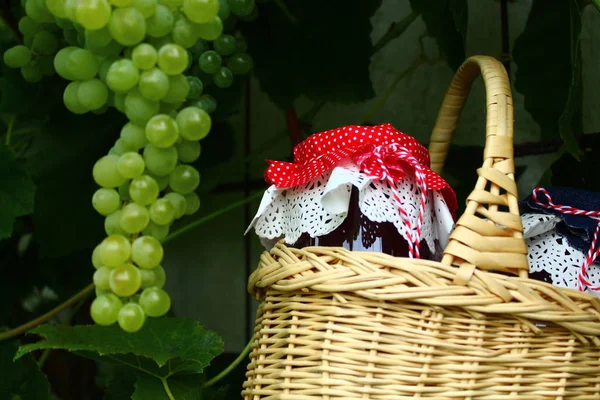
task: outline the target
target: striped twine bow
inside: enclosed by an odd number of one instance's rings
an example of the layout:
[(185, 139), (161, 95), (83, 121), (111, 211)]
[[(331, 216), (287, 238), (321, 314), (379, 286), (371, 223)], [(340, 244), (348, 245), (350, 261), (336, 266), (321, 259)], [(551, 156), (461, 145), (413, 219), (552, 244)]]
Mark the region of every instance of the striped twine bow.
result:
[[(600, 210), (583, 210), (566, 205), (555, 204), (546, 189), (538, 187), (534, 189), (532, 196), (535, 202), (540, 206), (544, 208), (554, 210), (564, 214), (573, 215), (587, 216), (599, 222), (593, 234), (592, 241), (578, 274), (578, 286), (580, 291), (584, 291), (586, 287), (594, 291), (600, 290), (600, 286), (593, 286), (587, 276), (588, 269), (600, 254), (600, 247), (598, 244), (598, 237), (600, 233)], [(545, 202), (543, 201), (542, 194), (545, 198)]]
[[(426, 177), (422, 165), (407, 148), (396, 143), (391, 143), (393, 144), (377, 146), (371, 151), (359, 155), (355, 157), (355, 162), (369, 178), (387, 182), (391, 190), (406, 228), (408, 239), (409, 258), (420, 258), (420, 252), (419, 247), (427, 193)], [(398, 161), (404, 161), (414, 168), (414, 174), (416, 182), (420, 195), (420, 200), (417, 220), (414, 228), (409, 214), (402, 205), (402, 202), (396, 186), (397, 179), (394, 179), (393, 172), (399, 173), (403, 176), (406, 172), (399, 163), (393, 164), (385, 161), (391, 157)]]

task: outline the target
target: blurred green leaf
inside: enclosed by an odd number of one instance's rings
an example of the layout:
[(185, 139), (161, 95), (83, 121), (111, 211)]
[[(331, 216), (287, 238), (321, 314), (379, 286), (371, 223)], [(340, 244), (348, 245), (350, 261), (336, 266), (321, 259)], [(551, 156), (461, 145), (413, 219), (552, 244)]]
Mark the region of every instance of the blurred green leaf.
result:
[(315, 100), (325, 100), (344, 103), (363, 101), (374, 96), (369, 70), (370, 60), (373, 48), (370, 35), (372, 29), (370, 18), (381, 4), (381, 0), (287, 0), (285, 4), (294, 21), (274, 2), (261, 4), (258, 20), (241, 26), (248, 43), (248, 49), (254, 60), (254, 73), (260, 82), (260, 86), (278, 106), (287, 109), (298, 96), (305, 95)]
[(15, 397), (21, 400), (52, 400), (49, 382), (46, 377), (39, 369), (33, 357), (29, 355), (13, 362), (13, 357), (17, 351), (19, 344), (18, 340), (8, 341), (0, 342), (0, 399), (5, 399), (9, 400)]
[(409, 0), (413, 10), (421, 15), (426, 26), (428, 35), (435, 38), (440, 51), (444, 54), (446, 60), (452, 69), (456, 70), (462, 64), (465, 59), (465, 45), (468, 17), (468, 7), (467, 0)]

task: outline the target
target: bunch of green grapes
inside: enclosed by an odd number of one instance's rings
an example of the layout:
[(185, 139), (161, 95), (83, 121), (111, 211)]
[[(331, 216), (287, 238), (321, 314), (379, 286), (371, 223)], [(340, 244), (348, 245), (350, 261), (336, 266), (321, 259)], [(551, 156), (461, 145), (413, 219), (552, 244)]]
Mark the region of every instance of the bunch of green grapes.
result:
[(223, 22), (233, 14), (237, 17), (246, 17), (256, 12), (253, 0), (24, 0), (26, 15), (18, 22), (25, 42), (6, 51), (3, 59), (9, 67), (20, 68), (25, 81), (36, 82), (54, 73), (71, 82), (64, 89), (63, 98), (66, 108), (77, 114), (92, 112), (100, 114), (112, 106), (129, 118), (114, 145), (93, 167), (93, 178), (100, 187), (93, 195), (92, 205), (105, 219), (106, 238), (93, 250), (92, 263), (96, 270), (93, 276), (97, 296), (91, 306), (91, 317), (99, 325), (118, 324), (125, 331), (134, 332), (142, 328), (147, 317), (161, 317), (169, 311), (172, 302), (163, 288), (166, 278), (162, 263), (164, 252), (161, 242), (168, 236), (170, 227), (175, 220), (196, 213), (201, 204), (195, 191), (200, 184), (200, 173), (190, 164), (199, 158), (201, 151), (200, 141), (208, 135), (212, 124), (210, 115), (216, 108), (215, 98), (203, 92), (204, 85), (198, 74), (219, 89), (231, 86), (234, 74), (248, 74), (252, 64), (242, 37), (223, 33)]

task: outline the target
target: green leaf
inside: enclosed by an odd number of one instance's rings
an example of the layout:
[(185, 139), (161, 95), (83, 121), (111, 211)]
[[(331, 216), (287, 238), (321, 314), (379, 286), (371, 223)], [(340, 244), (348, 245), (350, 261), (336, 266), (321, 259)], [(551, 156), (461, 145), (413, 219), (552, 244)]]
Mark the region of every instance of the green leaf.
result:
[(428, 35), (435, 38), (440, 51), (444, 54), (446, 60), (450, 67), (455, 70), (462, 64), (466, 56), (465, 45), (468, 17), (468, 7), (467, 0), (411, 0), (410, 3), (413, 10), (421, 15), (426, 26)]
[(10, 237), (12, 233), (14, 221), (17, 217), (29, 214), (33, 211), (35, 186), (23, 167), (17, 163), (15, 156), (11, 149), (4, 144), (0, 144), (0, 239)]
[(45, 375), (39, 369), (33, 357), (29, 356), (24, 357), (15, 362), (13, 358), (18, 348), (19, 342), (15, 340), (0, 343), (0, 399), (11, 399), (18, 395), (21, 400), (52, 400), (50, 385)]
[(137, 380), (132, 399), (168, 399), (167, 390), (177, 395), (175, 399), (190, 400), (200, 398), (200, 379), (200, 374), (213, 358), (223, 351), (223, 342), (217, 334), (206, 330), (194, 320), (182, 318), (150, 318), (140, 331), (131, 334), (123, 331), (117, 326), (104, 327), (96, 325), (70, 327), (55, 325), (43, 325), (29, 332), (45, 337), (42, 341), (20, 347), (15, 357), (17, 359), (34, 350), (49, 348), (67, 350), (88, 358), (128, 368), (136, 372)]
[(581, 110), (582, 95), (581, 76), (582, 70), (580, 40), (582, 27), (581, 18), (581, 11), (577, 0), (571, 0), (570, 5), (571, 39), (570, 49), (571, 51), (571, 82), (566, 103), (565, 108), (558, 121), (559, 127), (559, 133), (567, 150), (576, 160), (580, 161), (583, 155), (574, 133), (574, 126), (581, 132), (581, 112), (577, 112)]
[(515, 87), (517, 91), (524, 95), (525, 108), (539, 125), (544, 139), (557, 139), (559, 135), (559, 119), (565, 109), (572, 81), (570, 1), (552, 1), (534, 0), (524, 31), (517, 39), (513, 51), (513, 59), (517, 66), (515, 81)]
[(373, 48), (370, 37), (372, 29), (370, 18), (381, 4), (381, 0), (289, 0), (284, 3), (287, 12), (275, 2), (261, 4), (258, 20), (240, 26), (248, 43), (249, 51), (254, 60), (254, 74), (258, 78), (261, 87), (278, 106), (287, 109), (298, 96), (305, 95), (315, 100), (324, 100), (343, 103), (363, 101), (375, 96), (370, 77), (369, 67)]

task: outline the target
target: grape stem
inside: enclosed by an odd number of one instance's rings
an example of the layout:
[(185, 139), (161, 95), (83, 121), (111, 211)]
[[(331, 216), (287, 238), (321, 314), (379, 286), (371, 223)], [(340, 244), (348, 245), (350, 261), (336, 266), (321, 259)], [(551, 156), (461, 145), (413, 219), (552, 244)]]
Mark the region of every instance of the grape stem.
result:
[(93, 292), (95, 287), (93, 283), (92, 283), (70, 298), (58, 306), (39, 317), (28, 322), (18, 327), (0, 334), (0, 341), (9, 339), (19, 335), (47, 321), (73, 304), (85, 298)]
[(253, 340), (251, 339), (243, 350), (233, 362), (217, 375), (211, 379), (205, 382), (203, 386), (207, 388), (212, 386), (226, 376), (233, 370), (247, 357), (251, 350), (252, 346)]

